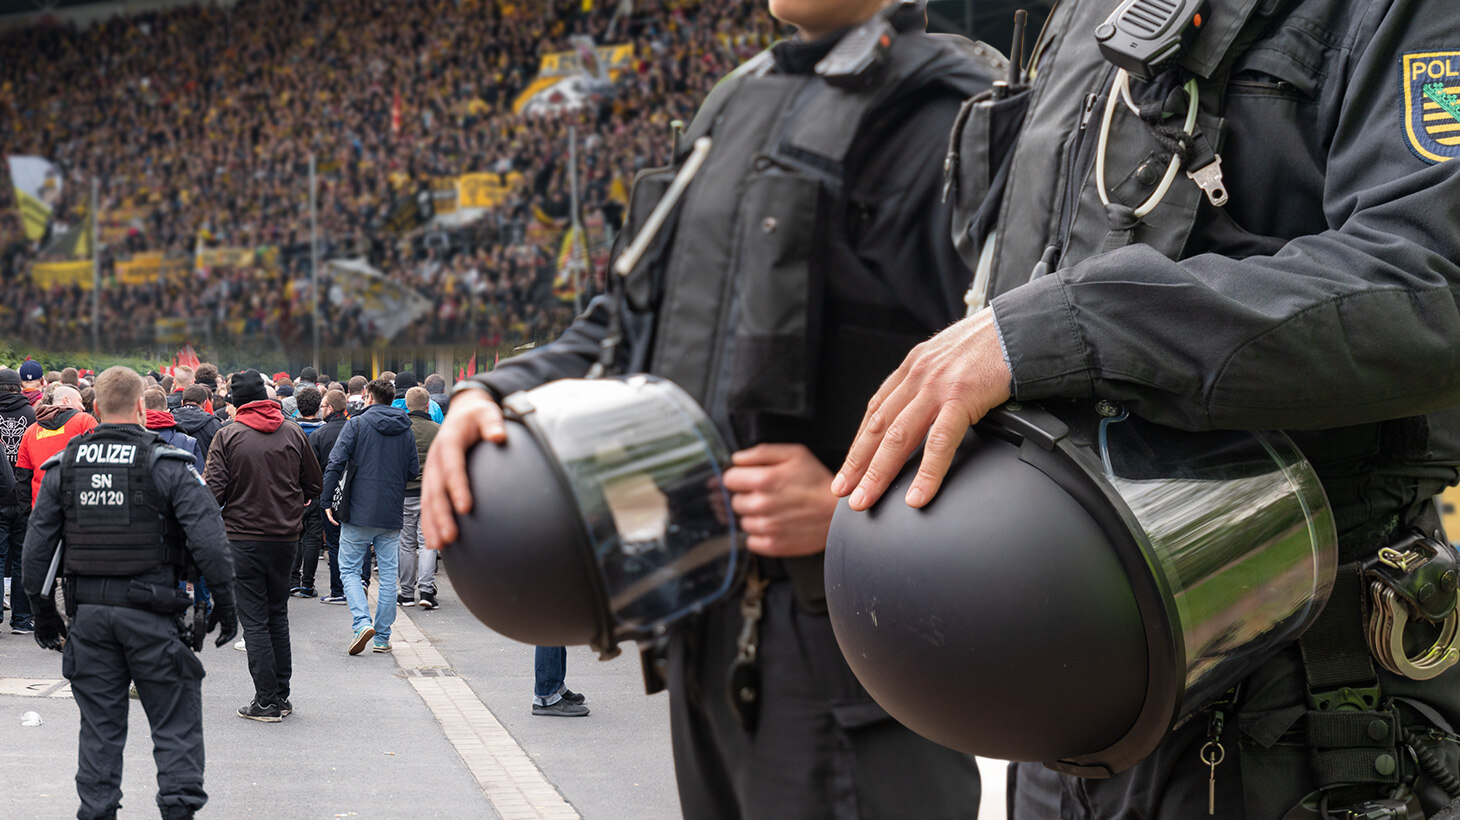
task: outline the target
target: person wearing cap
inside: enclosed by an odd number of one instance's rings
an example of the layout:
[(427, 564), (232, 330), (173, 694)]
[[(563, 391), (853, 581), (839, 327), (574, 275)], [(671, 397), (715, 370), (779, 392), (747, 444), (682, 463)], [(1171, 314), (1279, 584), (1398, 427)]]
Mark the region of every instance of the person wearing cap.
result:
[[(420, 386), (414, 373), (410, 371), (403, 371), (396, 376), (394, 382), (396, 397), (391, 406), (404, 410), (408, 410), (406, 399), (409, 389)], [(439, 424), (444, 420), (444, 412), (436, 401), (428, 399), (429, 416), (432, 421)]]
[[(19, 372), (9, 368), (0, 368), (0, 442), (3, 446), (6, 465), (13, 471), (21, 442), (27, 429), (36, 422), (35, 410), (21, 392), (22, 384)], [(16, 487), (0, 497), (0, 575), (11, 576), (8, 567), (13, 558), (17, 565), (28, 522), (29, 505), (24, 503)]]
[(289, 698), (292, 660), (287, 609), (290, 573), (305, 510), (319, 494), (323, 484), (320, 466), (301, 428), (286, 423), (279, 405), (270, 399), (263, 379), (256, 369), (233, 374), (230, 380), (228, 400), (237, 411), (233, 422), (221, 428), (214, 436), (206, 461), (205, 481), (220, 505), (235, 565), (238, 612), (255, 689), (254, 699), (238, 710), (239, 717), (276, 723), (293, 711)]
[(18, 372), (22, 383), (22, 393), (33, 407), (38, 406), (42, 400), (44, 381), (44, 371), (41, 365), (33, 360), (26, 360), (20, 367)]

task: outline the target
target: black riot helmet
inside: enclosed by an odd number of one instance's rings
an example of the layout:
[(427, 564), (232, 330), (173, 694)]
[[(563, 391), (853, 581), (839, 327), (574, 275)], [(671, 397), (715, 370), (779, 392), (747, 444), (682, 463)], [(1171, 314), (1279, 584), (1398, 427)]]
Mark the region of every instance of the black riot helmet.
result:
[(668, 624), (715, 602), (735, 584), (744, 563), (721, 474), (729, 462), (728, 450), (699, 406), (674, 383), (643, 374), (614, 378), (557, 381), (504, 399), (507, 444), (480, 443), (468, 455), (468, 473), (473, 495), (473, 511), (457, 518), (460, 536), (444, 553), (445, 565), (462, 600), (480, 621), (509, 638), (536, 645), (591, 645), (605, 657), (616, 655), (619, 641), (651, 638)]
[[(917, 469), (912, 461), (867, 514), (840, 506), (831, 525), (826, 561), (827, 601), (837, 640), (854, 673), (880, 705), (909, 728), (946, 746), (991, 758), (1042, 762), (1056, 770), (1088, 777), (1108, 776), (1130, 767), (1151, 752), (1170, 728), (1211, 704), (1280, 645), (1298, 636), (1323, 608), (1336, 568), (1336, 535), (1329, 506), (1311, 467), (1284, 434), (1260, 432), (1184, 433), (1144, 422), (1108, 402), (1037, 406), (1008, 405), (987, 416), (967, 436), (938, 495), (921, 511), (901, 500)], [(928, 693), (959, 692), (956, 711)]]

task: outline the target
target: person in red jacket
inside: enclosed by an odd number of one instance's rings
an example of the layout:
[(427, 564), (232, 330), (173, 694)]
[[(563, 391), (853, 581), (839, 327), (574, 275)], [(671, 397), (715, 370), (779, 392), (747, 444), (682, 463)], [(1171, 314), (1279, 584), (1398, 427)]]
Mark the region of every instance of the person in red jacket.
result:
[(49, 458), (62, 450), (71, 439), (87, 432), (98, 425), (95, 418), (84, 412), (80, 392), (72, 387), (63, 384), (55, 389), (51, 403), (37, 408), (37, 423), (28, 428), (21, 441), (16, 460), (16, 480), (25, 485), (20, 491), (28, 506), (32, 506), (45, 472), (39, 468)]

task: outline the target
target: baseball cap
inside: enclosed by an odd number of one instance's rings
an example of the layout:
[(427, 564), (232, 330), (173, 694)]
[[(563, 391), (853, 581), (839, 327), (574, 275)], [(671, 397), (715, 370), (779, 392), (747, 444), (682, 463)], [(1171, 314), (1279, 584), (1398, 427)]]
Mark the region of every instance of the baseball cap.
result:
[(22, 381), (37, 381), (42, 379), (44, 375), (43, 369), (39, 363), (33, 360), (26, 360), (19, 369), (19, 375)]

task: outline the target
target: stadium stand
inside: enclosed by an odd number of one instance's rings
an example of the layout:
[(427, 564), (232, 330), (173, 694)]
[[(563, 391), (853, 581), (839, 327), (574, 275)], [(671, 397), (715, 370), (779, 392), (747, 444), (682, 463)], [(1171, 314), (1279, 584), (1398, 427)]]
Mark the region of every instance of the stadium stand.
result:
[[(0, 152), (46, 158), (61, 170), (63, 184), (49, 233), (39, 243), (25, 240), (6, 181), (0, 195), (0, 332), (62, 348), (81, 349), (90, 339), (90, 180), (99, 179), (103, 273), (100, 334), (109, 348), (144, 348), (189, 341), (307, 344), (310, 337), (308, 163), (316, 156), (321, 259), (362, 258), (381, 273), (379, 285), (394, 294), (402, 287), (424, 298), (421, 316), (403, 327), (386, 327), (380, 307), (351, 273), (325, 277), (322, 334), (331, 347), (365, 346), (389, 333), (396, 343), (494, 343), (551, 338), (572, 316), (571, 296), (558, 281), (569, 214), (568, 129), (576, 128), (587, 251), (599, 271), (634, 173), (666, 160), (674, 118), (687, 119), (716, 78), (769, 43), (777, 32), (761, 0), (611, 2), (450, 0), (320, 2), (245, 0), (234, 5), (195, 7), (116, 18), (94, 26), (37, 25), (0, 35)], [(583, 34), (601, 47), (632, 46), (615, 52), (613, 91), (576, 108), (518, 108), (537, 85), (545, 57), (574, 53)]]

